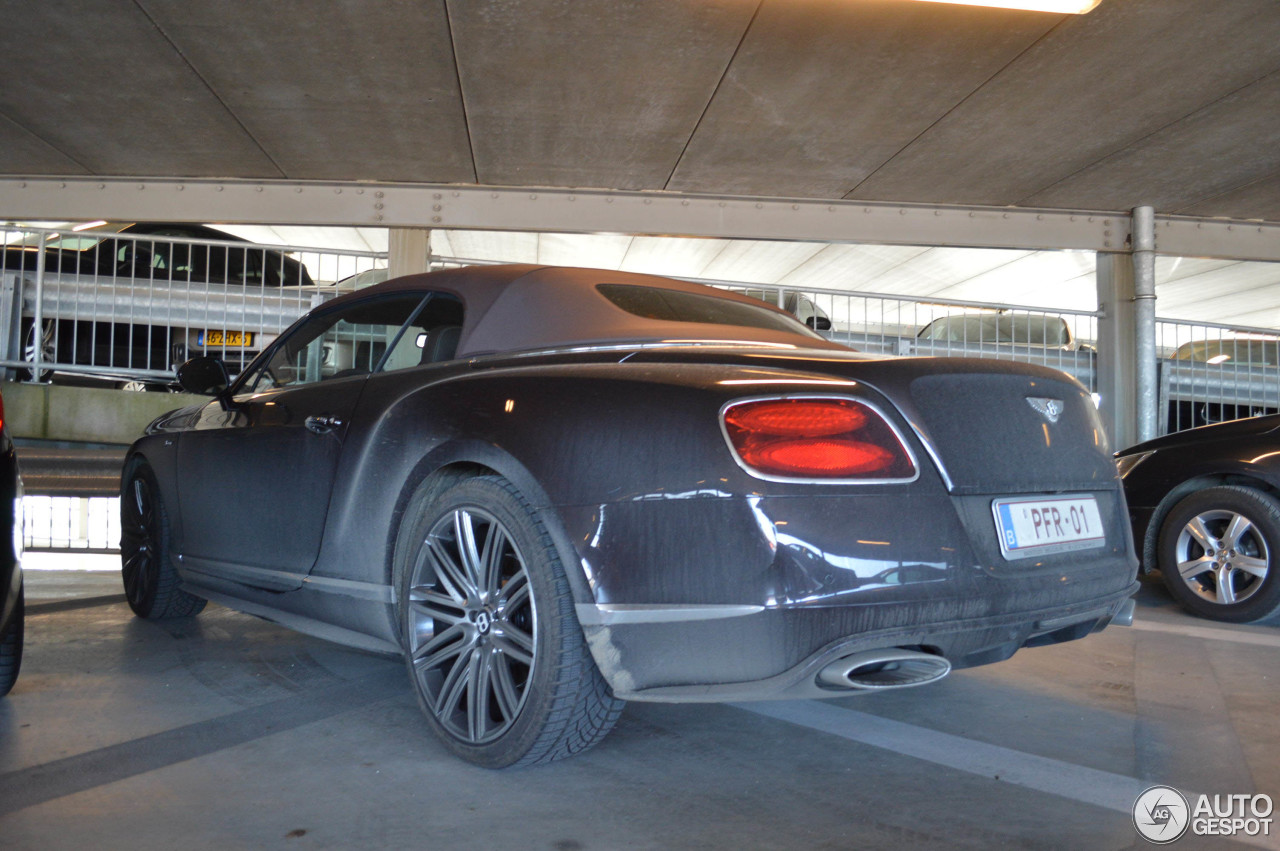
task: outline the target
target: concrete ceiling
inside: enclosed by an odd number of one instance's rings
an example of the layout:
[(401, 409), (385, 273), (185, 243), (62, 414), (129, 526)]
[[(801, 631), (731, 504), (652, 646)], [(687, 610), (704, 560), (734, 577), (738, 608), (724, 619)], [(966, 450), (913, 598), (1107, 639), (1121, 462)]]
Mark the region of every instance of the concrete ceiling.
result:
[(188, 0), (6, 0), (0, 67), (0, 168), (12, 175), (164, 176), (383, 181), (632, 189), (950, 204), (1010, 205), (1122, 211), (1147, 202), (1162, 212), (1280, 221), (1280, 4), (1273, 0), (1105, 0), (1089, 15), (1071, 16), (897, 0), (378, 0), (193, 3)]
[[(358, 0), (193, 3), (188, 0), (1, 0), (5, 25), (0, 43), (0, 173), (16, 176), (202, 178), (388, 182), (638, 190), (776, 197), (1117, 211), (1151, 203), (1158, 213), (1280, 221), (1280, 1), (1266, 0), (1104, 0), (1090, 15), (1072, 16), (895, 0)], [(1050, 263), (923, 249), (706, 240), (682, 248), (651, 237), (455, 234), (451, 253), (482, 258), (614, 256), (618, 267), (858, 289), (882, 287), (943, 297), (1008, 299), (981, 287), (1015, 268), (1046, 275), (1023, 302), (1084, 285), (1076, 258)], [(1215, 319), (1277, 325), (1280, 310), (1264, 315), (1233, 309)], [(1193, 277), (1180, 278), (1187, 300), (1206, 289)], [(1240, 267), (1214, 260), (1199, 275)]]

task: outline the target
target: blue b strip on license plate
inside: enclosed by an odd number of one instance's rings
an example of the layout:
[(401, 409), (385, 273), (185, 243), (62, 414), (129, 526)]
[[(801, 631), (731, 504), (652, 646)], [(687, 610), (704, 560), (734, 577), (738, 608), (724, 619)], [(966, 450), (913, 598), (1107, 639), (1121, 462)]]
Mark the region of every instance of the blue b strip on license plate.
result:
[(1022, 498), (993, 501), (992, 507), (1002, 554), (1010, 560), (1105, 546), (1105, 533), (1095, 497), (1086, 494), (1054, 497)]

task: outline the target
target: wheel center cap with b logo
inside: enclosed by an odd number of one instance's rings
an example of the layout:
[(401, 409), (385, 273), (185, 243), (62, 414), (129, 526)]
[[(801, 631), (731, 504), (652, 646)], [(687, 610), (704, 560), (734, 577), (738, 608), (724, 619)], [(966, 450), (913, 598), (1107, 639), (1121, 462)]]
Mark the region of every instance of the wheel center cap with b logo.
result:
[(477, 629), (480, 635), (484, 635), (488, 633), (492, 625), (492, 617), (488, 611), (482, 611), (476, 614), (474, 622)]

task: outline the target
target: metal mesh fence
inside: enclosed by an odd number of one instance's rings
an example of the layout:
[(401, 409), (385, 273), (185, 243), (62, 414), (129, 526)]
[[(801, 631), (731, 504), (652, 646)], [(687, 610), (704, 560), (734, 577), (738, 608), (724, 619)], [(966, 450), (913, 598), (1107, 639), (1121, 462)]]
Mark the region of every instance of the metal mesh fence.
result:
[(202, 353), (222, 357), (234, 373), (303, 313), (335, 294), (356, 287), (361, 275), (386, 266), (386, 254), (258, 245), (232, 239), (190, 238), (207, 227), (148, 225), (146, 234), (129, 231), (0, 230), (5, 245), (0, 285), (0, 363), (9, 379), (47, 380), (57, 375), (135, 389), (158, 388), (172, 381), (174, 368), (188, 358)]
[(1222, 421), (1280, 412), (1280, 333), (1273, 329), (1218, 325), (1167, 320), (1157, 320), (1156, 333), (1160, 371), (1159, 400), (1161, 433), (1168, 433)]
[(1016, 305), (961, 301), (926, 301), (916, 298), (869, 293), (774, 287), (719, 281), (709, 283), (777, 304), (826, 337), (869, 353), (904, 356), (974, 357), (1023, 361), (1049, 366), (1072, 374), (1092, 392), (1096, 389), (1097, 312), (1055, 311)]

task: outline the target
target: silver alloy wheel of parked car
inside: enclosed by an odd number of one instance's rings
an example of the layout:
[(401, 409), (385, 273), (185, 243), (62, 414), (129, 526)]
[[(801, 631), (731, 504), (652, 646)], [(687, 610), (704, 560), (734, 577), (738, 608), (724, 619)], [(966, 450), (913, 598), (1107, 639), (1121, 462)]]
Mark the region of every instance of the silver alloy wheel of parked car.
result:
[[(57, 354), (55, 342), (55, 325), (53, 320), (46, 320), (43, 324), (43, 332), (41, 336), (40, 352), (41, 362), (45, 364), (56, 363), (57, 359)], [(26, 362), (34, 365), (36, 358), (36, 329), (34, 323), (27, 331), (23, 357)], [(32, 370), (32, 381), (43, 381), (49, 372), (42, 370), (38, 372)]]
[(1213, 603), (1230, 605), (1246, 601), (1258, 591), (1267, 576), (1270, 554), (1265, 538), (1259, 534), (1252, 520), (1243, 514), (1228, 510), (1210, 510), (1196, 515), (1187, 522), (1179, 534), (1175, 548), (1177, 574), (1194, 593)]
[(1280, 500), (1258, 489), (1236, 485), (1222, 485), (1194, 491), (1176, 503), (1162, 522), (1157, 548), (1159, 566), (1169, 592), (1189, 610), (1214, 619), (1241, 623), (1263, 619), (1280, 609), (1280, 571), (1272, 570), (1272, 560), (1280, 555)]
[(538, 618), (525, 561), (503, 523), (480, 507), (457, 508), (439, 519), (427, 535), (412, 570), (409, 595), (410, 627), (409, 642), (413, 668), (430, 711), (443, 728), (465, 743), (479, 745), (494, 741), (508, 731), (523, 708), (534, 671)]

